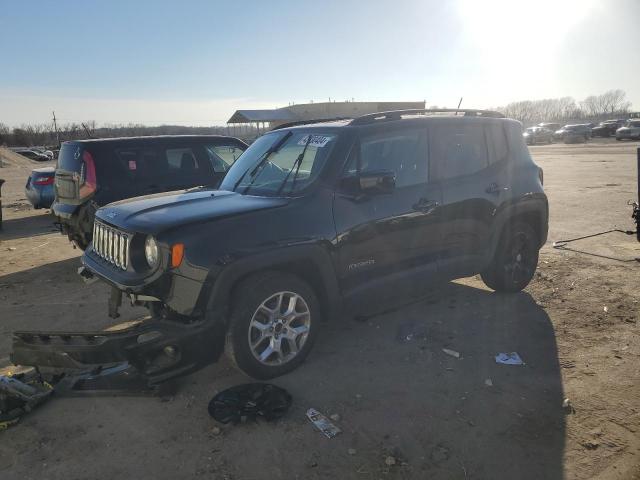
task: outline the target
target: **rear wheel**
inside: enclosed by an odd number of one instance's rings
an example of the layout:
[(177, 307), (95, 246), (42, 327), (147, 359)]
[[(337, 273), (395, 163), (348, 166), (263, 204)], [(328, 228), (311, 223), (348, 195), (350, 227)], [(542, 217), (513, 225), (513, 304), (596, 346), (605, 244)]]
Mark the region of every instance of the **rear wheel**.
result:
[(487, 286), (498, 292), (518, 292), (525, 288), (533, 277), (537, 266), (539, 253), (539, 239), (533, 228), (525, 222), (519, 221), (508, 225), (505, 228), (491, 263), (481, 275), (484, 282)]
[(250, 376), (259, 379), (268, 379), (290, 372), (299, 366), (305, 359), (311, 349), (316, 337), (320, 319), (318, 302), (315, 294), (308, 284), (296, 276), (281, 272), (269, 272), (253, 275), (241, 283), (235, 291), (225, 349), (227, 354), (240, 369)]

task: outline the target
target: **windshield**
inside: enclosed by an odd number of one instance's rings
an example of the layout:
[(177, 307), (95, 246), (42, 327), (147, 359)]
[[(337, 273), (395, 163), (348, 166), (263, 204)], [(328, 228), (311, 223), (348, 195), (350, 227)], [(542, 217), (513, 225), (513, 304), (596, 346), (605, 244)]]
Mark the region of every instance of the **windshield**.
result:
[(223, 190), (235, 191), (239, 193), (266, 196), (289, 195), (302, 190), (314, 182), (323, 168), (337, 137), (337, 134), (292, 130), (269, 133), (257, 139), (232, 166), (220, 187)]
[(640, 120), (631, 120), (627, 122), (626, 126), (629, 127), (637, 128), (640, 127)]

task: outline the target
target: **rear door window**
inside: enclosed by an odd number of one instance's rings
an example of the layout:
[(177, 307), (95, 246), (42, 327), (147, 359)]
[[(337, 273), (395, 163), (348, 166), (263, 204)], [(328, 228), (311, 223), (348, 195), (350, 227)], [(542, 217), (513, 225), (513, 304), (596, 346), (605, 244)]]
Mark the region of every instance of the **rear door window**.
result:
[(430, 140), (433, 175), (442, 180), (474, 174), (488, 166), (487, 149), (484, 130), (482, 125), (456, 124), (435, 124), (430, 128), (431, 142)]
[(212, 169), (207, 160), (203, 149), (199, 147), (165, 147), (160, 146), (156, 147), (146, 147), (122, 148), (117, 150), (117, 154), (130, 176), (141, 188), (150, 187), (158, 189), (171, 189), (184, 188), (211, 183), (213, 179)]

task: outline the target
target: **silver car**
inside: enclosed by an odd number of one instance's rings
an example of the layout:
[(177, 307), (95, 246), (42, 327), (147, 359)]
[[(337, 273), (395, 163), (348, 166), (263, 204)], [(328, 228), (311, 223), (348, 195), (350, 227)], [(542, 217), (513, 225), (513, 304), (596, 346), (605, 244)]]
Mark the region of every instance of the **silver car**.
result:
[(640, 119), (631, 119), (622, 127), (616, 130), (616, 140), (620, 141), (624, 139), (640, 140)]

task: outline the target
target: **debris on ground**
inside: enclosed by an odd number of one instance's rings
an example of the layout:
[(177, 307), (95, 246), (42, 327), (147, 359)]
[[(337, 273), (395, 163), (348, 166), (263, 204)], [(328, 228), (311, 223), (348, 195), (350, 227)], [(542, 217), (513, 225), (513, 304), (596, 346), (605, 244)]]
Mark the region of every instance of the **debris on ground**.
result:
[(388, 466), (393, 466), (397, 464), (397, 461), (395, 457), (390, 455), (385, 458), (385, 464)]
[(356, 455), (357, 451), (355, 450), (357, 449), (351, 448), (348, 449), (348, 454), (354, 456), (352, 455)]
[(336, 426), (325, 416), (313, 408), (309, 408), (306, 413), (308, 418), (314, 425), (320, 431), (329, 438), (333, 438), (342, 432), (342, 430)]
[(21, 417), (50, 398), (54, 390), (52, 386), (43, 380), (37, 372), (32, 367), (8, 367), (0, 370), (0, 431), (18, 422)]
[(598, 440), (592, 439), (591, 439), (584, 441), (580, 443), (586, 448), (590, 450), (593, 450), (599, 447), (600, 443)]
[(459, 352), (450, 349), (444, 348), (441, 350), (446, 354), (448, 355), (459, 359), (461, 356)]
[(339, 414), (335, 413), (329, 416), (330, 419), (334, 421), (339, 421), (341, 418)]
[(563, 410), (567, 413), (570, 414), (575, 413), (575, 409), (572, 405), (568, 397), (563, 400), (562, 406)]
[(244, 420), (254, 420), (261, 416), (268, 421), (275, 420), (283, 416), (288, 410), (292, 403), (292, 397), (287, 391), (272, 384), (262, 383), (252, 383), (239, 385), (220, 392), (213, 397), (208, 406), (208, 411), (211, 417), (224, 424), (232, 422), (236, 424)]
[(494, 386), (491, 378), (486, 378), (484, 382), (485, 386), (490, 387)]
[(414, 323), (407, 323), (399, 325), (396, 334), (396, 339), (401, 343), (408, 343), (414, 340), (426, 340), (427, 336), (427, 329), (426, 325)]
[(524, 361), (521, 358), (516, 352), (511, 352), (509, 353), (500, 353), (495, 356), (496, 363), (508, 365), (525, 365)]

